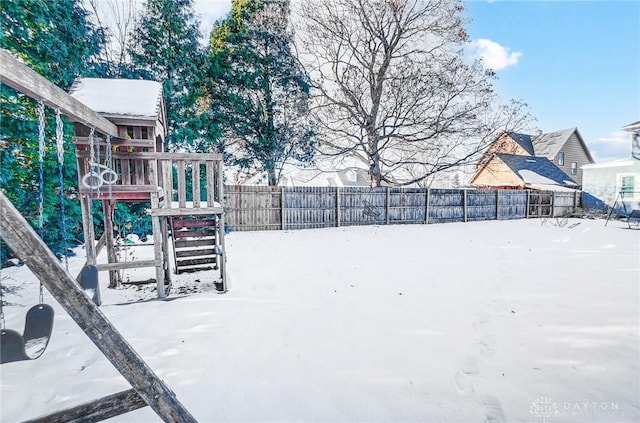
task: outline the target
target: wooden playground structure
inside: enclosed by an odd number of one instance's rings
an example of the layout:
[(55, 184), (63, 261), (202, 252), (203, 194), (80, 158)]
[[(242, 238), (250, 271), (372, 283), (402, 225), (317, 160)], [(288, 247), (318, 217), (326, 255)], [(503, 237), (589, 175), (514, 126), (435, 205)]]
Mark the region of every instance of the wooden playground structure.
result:
[[(224, 250), (223, 166), (221, 154), (166, 153), (162, 148), (166, 130), (162, 97), (158, 98), (157, 114), (139, 116), (128, 114), (99, 113), (57, 87), (16, 59), (8, 51), (0, 49), (0, 82), (62, 113), (74, 122), (79, 187), (87, 261), (86, 268), (109, 272), (111, 285), (120, 284), (118, 271), (129, 268), (155, 267), (158, 298), (167, 297), (171, 281), (171, 251), (176, 272), (212, 267), (220, 272), (215, 284), (218, 291), (227, 292)], [(132, 389), (32, 420), (44, 422), (57, 421), (99, 421), (149, 405), (165, 422), (195, 422), (195, 419), (107, 319), (97, 306), (0, 190), (0, 237), (30, 269), (58, 302), (131, 385)], [(149, 202), (148, 212), (152, 219), (154, 260), (119, 262), (115, 250), (113, 215), (117, 201), (124, 202)], [(100, 203), (104, 214), (104, 231), (97, 243), (93, 219), (94, 203)], [(103, 247), (107, 247), (107, 263), (98, 263), (98, 255)]]

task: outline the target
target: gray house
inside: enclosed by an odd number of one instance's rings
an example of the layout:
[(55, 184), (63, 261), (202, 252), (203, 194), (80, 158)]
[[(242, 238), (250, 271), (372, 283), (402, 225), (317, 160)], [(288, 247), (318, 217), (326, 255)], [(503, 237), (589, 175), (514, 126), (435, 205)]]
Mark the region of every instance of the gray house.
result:
[(583, 178), (583, 202), (585, 207), (604, 209), (608, 207), (614, 207), (620, 213), (627, 213), (633, 210), (640, 209), (640, 120), (622, 128), (631, 133), (631, 158), (591, 164), (582, 166)]

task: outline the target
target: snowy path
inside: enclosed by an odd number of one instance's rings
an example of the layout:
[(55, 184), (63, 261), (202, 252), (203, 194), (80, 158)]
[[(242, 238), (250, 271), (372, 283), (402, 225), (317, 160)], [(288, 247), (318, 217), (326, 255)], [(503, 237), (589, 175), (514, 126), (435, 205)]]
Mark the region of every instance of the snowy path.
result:
[[(639, 329), (640, 231), (625, 230), (622, 223), (572, 219), (576, 227), (559, 227), (537, 220), (453, 224), (342, 228), (283, 232), (232, 233), (226, 238), (231, 291), (219, 296), (209, 284), (200, 292), (164, 302), (153, 301), (126, 303), (143, 295), (135, 290), (103, 290), (103, 311), (199, 421), (259, 422), (306, 421), (329, 422), (493, 422), (510, 421), (631, 422), (640, 420), (640, 350)], [(57, 315), (49, 348), (39, 360), (1, 366), (1, 421), (12, 423), (128, 388), (125, 382), (56, 303)], [(7, 327), (22, 327), (25, 310), (38, 298), (35, 280), (12, 301), (25, 305), (7, 310)], [(123, 422), (159, 421), (151, 410), (145, 409), (114, 419)], [(9, 284), (29, 277), (24, 267), (2, 270)], [(207, 272), (179, 276), (187, 285), (206, 280)]]

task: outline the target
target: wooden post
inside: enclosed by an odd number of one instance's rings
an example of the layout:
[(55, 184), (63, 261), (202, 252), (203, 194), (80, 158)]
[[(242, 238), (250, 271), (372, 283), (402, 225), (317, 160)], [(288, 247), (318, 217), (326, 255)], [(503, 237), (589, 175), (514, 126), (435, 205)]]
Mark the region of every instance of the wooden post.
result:
[(336, 187), (336, 227), (339, 227), (341, 222), (340, 221), (340, 215), (341, 211), (340, 206), (340, 187)]
[(23, 423), (51, 423), (84, 422), (95, 422), (104, 420), (147, 406), (145, 401), (135, 390), (132, 389), (114, 394), (70, 408), (62, 410), (40, 417), (22, 422)]
[(389, 215), (390, 209), (390, 187), (387, 187), (386, 190), (386, 222), (384, 222), (388, 225), (390, 221)]
[(0, 49), (0, 82), (9, 86), (36, 100), (42, 100), (44, 104), (54, 109), (58, 109), (73, 122), (79, 122), (90, 128), (94, 127), (101, 132), (118, 138), (117, 126), (105, 118), (101, 116), (73, 97), (24, 64), (14, 58), (8, 50)]
[(529, 218), (530, 200), (531, 194), (531, 190), (526, 190), (527, 194), (527, 198), (525, 214), (525, 218)]
[(166, 422), (197, 422), (188, 410), (176, 399), (175, 395), (141, 358), (79, 286), (56, 257), (48, 248), (4, 194), (0, 191), (0, 236), (45, 286), (52, 295), (104, 355), (125, 378), (152, 409)]
[[(115, 210), (115, 201), (102, 200), (104, 220), (104, 232), (103, 236), (105, 240), (107, 251), (108, 263), (118, 263), (117, 256), (115, 252), (115, 244), (113, 236), (114, 227), (113, 225), (113, 221)], [(109, 271), (109, 288), (115, 288), (119, 287), (121, 282), (119, 274), (117, 270)]]
[(463, 205), (462, 203), (463, 209), (463, 221), (466, 222), (467, 222), (467, 190), (465, 189), (463, 189)]
[(280, 203), (281, 213), (281, 230), (285, 230), (285, 215), (286, 217), (285, 208), (285, 187), (281, 187), (281, 199)]
[(555, 217), (555, 191), (552, 191), (551, 200), (551, 216), (552, 218)]
[[(218, 216), (218, 232), (217, 241), (223, 254), (218, 257), (219, 260), (220, 276), (222, 280), (222, 292), (227, 292), (228, 290), (226, 271), (226, 260), (225, 237), (225, 216), (224, 207), (225, 203), (224, 194), (224, 173), (222, 157), (220, 157), (217, 163), (217, 186), (216, 199), (223, 211)], [(216, 204), (206, 204), (210, 207), (214, 207)]]
[(97, 255), (95, 245), (95, 235), (92, 212), (92, 200), (90, 195), (80, 195), (80, 199), (82, 214), (84, 238), (85, 242), (85, 252), (87, 265), (95, 265), (97, 261)]
[(498, 189), (496, 189), (496, 220), (499, 220), (500, 214), (500, 190)]
[(430, 194), (430, 188), (427, 188), (426, 190), (425, 209), (425, 219), (424, 223), (427, 224), (428, 224), (429, 220), (429, 204), (431, 195)]

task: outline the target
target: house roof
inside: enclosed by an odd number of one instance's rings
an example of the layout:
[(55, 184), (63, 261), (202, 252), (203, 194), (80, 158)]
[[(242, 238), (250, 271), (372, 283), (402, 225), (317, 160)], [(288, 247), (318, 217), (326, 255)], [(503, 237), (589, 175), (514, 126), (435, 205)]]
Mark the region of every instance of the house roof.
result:
[(106, 117), (118, 117), (135, 118), (149, 120), (157, 120), (161, 112), (162, 92), (162, 85), (156, 81), (124, 79), (78, 78), (74, 83), (69, 94), (96, 112)]
[(533, 141), (533, 145), (536, 156), (541, 156), (551, 158), (555, 157), (572, 135), (575, 132), (578, 139), (582, 146), (585, 153), (590, 161), (594, 161), (577, 128), (571, 128), (543, 134), (534, 138)]
[(530, 135), (512, 132), (507, 132), (507, 135), (511, 138), (517, 143), (526, 151), (530, 154), (534, 156), (534, 146), (532, 142), (532, 136)]
[(502, 161), (520, 178), (528, 185), (546, 185), (544, 186), (554, 185), (577, 188), (578, 184), (569, 176), (551, 161), (545, 157), (536, 157), (515, 155), (499, 153), (495, 155)]

